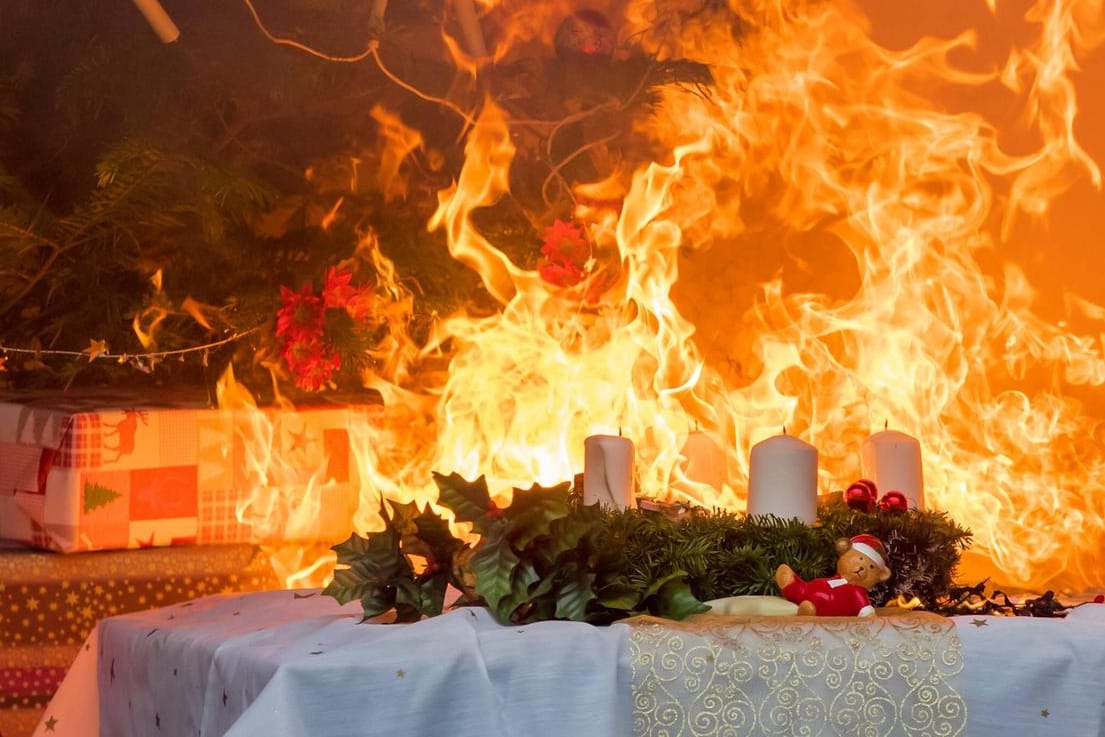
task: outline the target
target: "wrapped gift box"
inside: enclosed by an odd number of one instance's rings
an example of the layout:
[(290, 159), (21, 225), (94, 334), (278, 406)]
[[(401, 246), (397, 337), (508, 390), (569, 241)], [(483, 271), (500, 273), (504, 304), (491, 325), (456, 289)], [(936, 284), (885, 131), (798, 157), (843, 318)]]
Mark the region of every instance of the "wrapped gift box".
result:
[(281, 588), (266, 557), (253, 545), (237, 544), (162, 548), (138, 551), (115, 551), (66, 555), (28, 550), (0, 550), (0, 735), (11, 737), (29, 735), (89, 633), (101, 618), (184, 602), (213, 593), (257, 591)]
[(158, 402), (102, 392), (98, 394), (27, 396), (0, 401), (0, 539), (63, 552), (134, 548), (182, 544), (275, 541), (307, 542), (340, 540), (347, 535), (358, 492), (357, 479), (352, 478), (348, 429), (351, 422), (367, 422), (369, 406), (344, 406), (281, 410), (215, 410), (185, 396), (164, 397)]

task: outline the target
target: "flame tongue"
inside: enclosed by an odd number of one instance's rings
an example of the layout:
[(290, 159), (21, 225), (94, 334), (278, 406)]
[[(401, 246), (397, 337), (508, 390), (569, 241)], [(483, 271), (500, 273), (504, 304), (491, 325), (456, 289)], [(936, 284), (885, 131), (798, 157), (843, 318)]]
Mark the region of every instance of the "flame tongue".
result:
[[(1042, 29), (1035, 48), (1013, 54), (1004, 75), (1030, 88), (1025, 116), (1043, 143), (1030, 153), (1015, 156), (1000, 149), (995, 132), (976, 114), (949, 114), (925, 97), (926, 90), (986, 83), (991, 77), (957, 71), (948, 60), (952, 51), (973, 43), (969, 33), (947, 42), (927, 39), (898, 54), (880, 48), (866, 36), (864, 24), (845, 3), (815, 3), (800, 15), (748, 12), (756, 22), (740, 46), (740, 69), (730, 65), (731, 48), (713, 44), (705, 32), (693, 52), (712, 63), (719, 83), (713, 100), (669, 93), (651, 131), (670, 146), (707, 142), (708, 154), (685, 159), (685, 186), (667, 215), (718, 252), (708, 266), (738, 277), (723, 255), (733, 236), (772, 232), (794, 243), (793, 233), (823, 232), (851, 250), (858, 272), (858, 290), (844, 299), (788, 291), (780, 278), (766, 282), (736, 341), (716, 347), (732, 356), (746, 343), (761, 374), (728, 395), (736, 426), (761, 423), (756, 408), (773, 408), (789, 425), (805, 429), (822, 451), (822, 466), (835, 482), (858, 476), (855, 431), (889, 422), (923, 439), (928, 498), (974, 529), (976, 545), (1003, 573), (1026, 586), (1039, 586), (1063, 570), (1073, 584), (1100, 583), (1103, 574), (1067, 568), (1070, 561), (1098, 562), (1104, 529), (1102, 448), (1092, 419), (1048, 385), (1025, 391), (1027, 367), (1053, 372), (1069, 383), (1102, 383), (1102, 342), (1048, 324), (1032, 313), (1032, 292), (1020, 270), (1007, 265), (1002, 282), (981, 270), (974, 254), (999, 244), (990, 225), (995, 196), (1007, 200), (1000, 236), (1007, 234), (1018, 212), (1038, 216), (1080, 174), (1099, 184), (1100, 172), (1073, 138), (1074, 96), (1069, 76), (1076, 53), (1101, 40), (1101, 2), (1037, 3), (1026, 17)], [(707, 329), (732, 317), (705, 315), (697, 326)], [(713, 204), (720, 216), (702, 221), (703, 201)], [(673, 41), (654, 37), (658, 49)]]
[[(927, 500), (972, 529), (987, 573), (1026, 587), (1105, 585), (1105, 454), (1096, 421), (1059, 391), (1072, 384), (1099, 385), (1105, 381), (1105, 357), (1100, 338), (1075, 334), (1036, 315), (1032, 286), (1014, 265), (983, 269), (979, 262), (999, 263), (1002, 243), (1021, 221), (1045, 214), (1052, 200), (1081, 176), (1098, 185), (1101, 172), (1073, 137), (1075, 60), (1102, 38), (1102, 0), (1040, 0), (1027, 14), (1039, 37), (993, 73), (966, 72), (951, 61), (974, 47), (973, 31), (891, 52), (870, 40), (866, 19), (849, 3), (738, 3), (744, 31), (734, 39), (731, 10), (661, 24), (654, 0), (630, 0), (627, 32), (659, 58), (697, 59), (711, 66), (716, 82), (707, 97), (670, 86), (640, 131), (662, 155), (628, 175), (579, 187), (577, 214), (595, 251), (580, 289), (557, 288), (513, 262), (473, 225), (472, 214), (506, 196), (514, 148), (504, 111), (488, 100), (467, 135), (465, 163), (455, 185), (442, 192), (430, 228), (444, 230), (451, 255), (475, 269), (500, 308), (491, 315), (458, 314), (441, 321), (420, 351), (402, 328), (412, 303), (375, 247), (372, 261), (391, 286), (378, 292), (393, 329), (365, 382), (384, 396), (384, 409), (350, 431), (362, 477), (356, 529), (374, 526), (379, 498), (433, 501), (430, 471), (486, 476), (500, 502), (512, 486), (559, 483), (582, 470), (584, 437), (620, 431), (635, 441), (641, 494), (743, 509), (749, 446), (784, 426), (819, 446), (825, 490), (859, 477), (860, 442), (884, 423), (922, 439)], [(938, 95), (998, 85), (1024, 91), (1023, 126), (1037, 144), (1012, 154), (981, 114), (947, 112)], [(697, 425), (724, 447), (727, 482), (718, 491), (681, 477), (679, 447)], [(1085, 318), (1101, 322), (1105, 309), (1078, 299)], [(531, 28), (504, 29), (503, 37), (532, 38)], [(415, 138), (395, 136), (396, 145), (412, 151)]]

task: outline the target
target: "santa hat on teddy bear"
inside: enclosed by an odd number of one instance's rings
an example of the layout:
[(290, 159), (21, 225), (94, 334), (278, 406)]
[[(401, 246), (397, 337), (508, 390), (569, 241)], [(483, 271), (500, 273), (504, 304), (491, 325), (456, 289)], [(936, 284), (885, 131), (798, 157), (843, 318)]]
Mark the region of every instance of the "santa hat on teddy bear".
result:
[(850, 539), (852, 547), (865, 555), (880, 566), (885, 568), (887, 556), (885, 547), (881, 541), (873, 535), (867, 534), (859, 534)]

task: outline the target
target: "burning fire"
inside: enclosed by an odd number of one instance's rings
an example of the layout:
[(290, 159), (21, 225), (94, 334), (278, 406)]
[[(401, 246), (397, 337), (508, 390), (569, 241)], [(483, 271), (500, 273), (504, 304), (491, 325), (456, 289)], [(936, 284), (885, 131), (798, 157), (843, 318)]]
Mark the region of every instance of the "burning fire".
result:
[[(731, 1), (742, 25), (735, 31), (729, 9), (679, 15), (677, 0), (630, 0), (623, 34), (660, 59), (691, 59), (709, 65), (716, 83), (702, 95), (671, 85), (640, 133), (649, 140), (657, 160), (577, 189), (575, 216), (588, 230), (597, 257), (619, 266), (617, 281), (592, 305), (514, 263), (475, 226), (472, 213), (505, 197), (513, 156), (512, 121), (492, 99), (485, 100), (466, 138), (465, 163), (456, 184), (441, 192), (429, 228), (444, 232), (452, 256), (474, 269), (500, 308), (489, 316), (453, 315), (439, 321), (430, 342), (418, 345), (402, 330), (413, 300), (370, 235), (360, 248), (380, 274), (379, 295), (394, 329), (365, 384), (384, 396), (379, 413), (352, 418), (350, 434), (360, 476), (359, 504), (349, 526), (361, 531), (377, 526), (379, 499), (434, 501), (430, 470), (487, 476), (494, 495), (506, 496), (511, 487), (559, 483), (582, 471), (585, 436), (620, 432), (636, 442), (640, 495), (744, 509), (750, 445), (784, 427), (819, 447), (822, 491), (845, 486), (859, 475), (859, 443), (887, 423), (922, 440), (927, 504), (946, 511), (974, 532), (975, 573), (1027, 588), (1105, 586), (1105, 449), (1101, 423), (1070, 396), (1071, 388), (1105, 383), (1102, 334), (1079, 334), (1037, 315), (1032, 284), (1021, 268), (1002, 263), (1001, 248), (1020, 222), (1044, 218), (1052, 201), (1080, 178), (1101, 186), (1101, 170), (1074, 138), (1076, 62), (1105, 37), (1102, 0), (1038, 0), (1023, 17), (1035, 38), (1011, 51), (1001, 68), (978, 72), (963, 66), (979, 39), (970, 29), (949, 40), (928, 38), (895, 52), (872, 41), (865, 16), (848, 2)], [(1021, 101), (1021, 129), (1035, 145), (1011, 149), (998, 129), (977, 112), (950, 112), (939, 98), (1002, 84)], [(710, 433), (725, 450), (728, 481), (719, 493), (682, 475), (679, 450), (695, 427)], [(422, 140), (387, 110), (372, 111), (387, 127), (394, 171)], [(535, 19), (569, 11), (554, 3), (523, 3), (531, 9), (502, 38), (534, 38)], [(1075, 297), (1083, 322), (1101, 324), (1105, 309)], [(509, 18), (509, 0), (481, 5)], [(511, 50), (499, 42), (494, 57), (507, 58)]]

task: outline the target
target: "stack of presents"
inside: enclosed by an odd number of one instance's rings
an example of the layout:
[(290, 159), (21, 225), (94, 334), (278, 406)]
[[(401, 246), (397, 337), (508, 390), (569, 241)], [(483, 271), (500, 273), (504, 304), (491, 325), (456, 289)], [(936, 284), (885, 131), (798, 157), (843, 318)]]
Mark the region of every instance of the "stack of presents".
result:
[[(332, 544), (347, 536), (360, 486), (353, 476), (348, 428), (367, 408), (346, 406), (277, 410), (215, 410), (191, 397), (163, 397), (154, 402), (111, 392), (0, 397), (0, 736), (28, 736), (87, 635), (102, 617), (171, 604), (214, 593), (283, 588), (264, 551), (265, 544)], [(282, 517), (258, 526), (249, 518), (270, 505), (256, 501), (259, 491), (285, 500), (308, 495), (318, 503), (310, 524), (296, 524), (296, 539), (277, 539), (289, 528)]]

